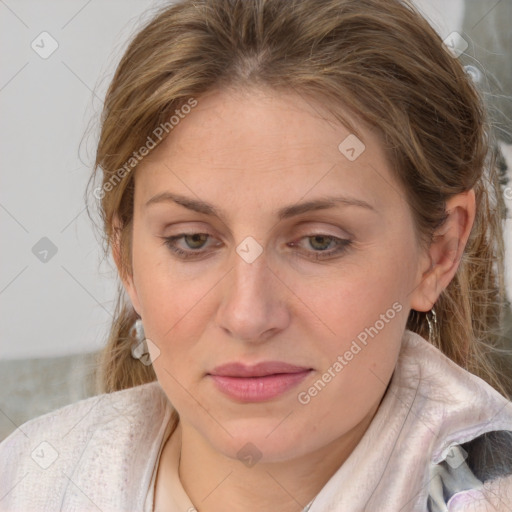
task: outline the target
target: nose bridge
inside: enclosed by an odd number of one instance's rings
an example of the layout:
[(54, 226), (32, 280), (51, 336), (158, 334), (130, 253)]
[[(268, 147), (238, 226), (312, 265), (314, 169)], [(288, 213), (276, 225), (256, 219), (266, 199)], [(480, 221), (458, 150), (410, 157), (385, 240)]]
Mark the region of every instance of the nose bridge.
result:
[(269, 267), (267, 255), (262, 246), (253, 239), (242, 241), (237, 247), (233, 259), (233, 267), (224, 287), (222, 300), (217, 319), (220, 326), (231, 333), (236, 339), (255, 341), (262, 339), (265, 333), (270, 330), (282, 329), (285, 325), (287, 316), (275, 275)]
[(237, 305), (241, 308), (246, 306), (260, 309), (264, 308), (268, 300), (272, 298), (272, 285), (270, 276), (273, 274), (268, 267), (268, 256), (261, 245), (253, 240), (244, 241), (237, 246), (233, 261), (234, 266), (229, 286), (231, 299), (237, 301)]

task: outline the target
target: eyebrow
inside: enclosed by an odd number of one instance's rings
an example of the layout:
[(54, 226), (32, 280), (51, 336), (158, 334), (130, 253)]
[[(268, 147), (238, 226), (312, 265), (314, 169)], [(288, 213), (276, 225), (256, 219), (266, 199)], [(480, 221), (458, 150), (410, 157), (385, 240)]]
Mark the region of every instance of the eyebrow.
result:
[[(365, 201), (355, 198), (347, 196), (328, 196), (309, 201), (291, 205), (282, 208), (277, 211), (278, 220), (282, 220), (308, 212), (312, 211), (329, 209), (339, 205), (360, 207), (378, 213), (374, 207)], [(190, 210), (208, 215), (215, 216), (221, 219), (226, 217), (225, 211), (217, 208), (210, 203), (200, 200), (194, 199), (181, 195), (169, 192), (163, 192), (154, 196), (147, 201), (144, 206), (146, 208), (153, 204), (169, 202), (178, 204)]]

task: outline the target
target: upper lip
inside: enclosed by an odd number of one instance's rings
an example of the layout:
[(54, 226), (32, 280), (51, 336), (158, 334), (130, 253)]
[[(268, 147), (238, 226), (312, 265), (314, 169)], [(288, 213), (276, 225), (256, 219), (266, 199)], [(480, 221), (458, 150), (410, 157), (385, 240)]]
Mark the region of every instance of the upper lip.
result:
[(312, 368), (298, 366), (278, 361), (267, 361), (250, 366), (237, 362), (228, 363), (216, 367), (208, 374), (212, 375), (232, 377), (260, 377), (270, 375), (288, 373), (300, 373), (311, 369)]

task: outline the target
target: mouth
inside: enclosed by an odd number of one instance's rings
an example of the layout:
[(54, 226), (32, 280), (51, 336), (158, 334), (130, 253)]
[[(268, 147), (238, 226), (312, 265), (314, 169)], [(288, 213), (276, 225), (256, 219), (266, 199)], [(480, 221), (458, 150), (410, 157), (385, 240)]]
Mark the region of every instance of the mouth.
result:
[(266, 401), (281, 395), (297, 385), (309, 375), (314, 370), (311, 368), (298, 366), (276, 361), (270, 361), (251, 366), (244, 365), (240, 363), (230, 363), (217, 367), (207, 375), (221, 392), (231, 398), (241, 402), (257, 402)]

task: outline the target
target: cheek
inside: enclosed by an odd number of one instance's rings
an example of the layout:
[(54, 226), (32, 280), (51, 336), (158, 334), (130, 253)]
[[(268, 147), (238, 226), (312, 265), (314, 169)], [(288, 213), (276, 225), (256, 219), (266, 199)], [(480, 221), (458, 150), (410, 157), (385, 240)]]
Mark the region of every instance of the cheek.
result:
[[(377, 265), (375, 255), (371, 255), (337, 276), (334, 272), (322, 283), (318, 283), (308, 297), (310, 308), (317, 312), (321, 323), (317, 329), (318, 335), (311, 334), (318, 340), (316, 351), (322, 354), (323, 371), (337, 376), (326, 386), (332, 391), (324, 395), (324, 400), (339, 400), (341, 395), (348, 406), (358, 408), (362, 403), (357, 401), (364, 396), (368, 399), (381, 391), (382, 383), (386, 385), (395, 365), (409, 310), (408, 304), (409, 282), (411, 262), (401, 259), (396, 251), (380, 251)], [(306, 289), (297, 291), (304, 294)]]
[[(321, 355), (322, 366), (318, 366), (316, 375), (297, 391), (302, 395), (296, 396), (304, 415), (304, 421), (314, 420), (304, 431), (305, 435), (315, 435), (315, 429), (321, 424), (325, 436), (334, 438), (341, 431), (347, 431), (366, 416), (371, 408), (379, 402), (394, 371), (401, 344), (401, 340), (407, 317), (406, 308), (396, 299), (399, 295), (398, 287), (392, 288), (369, 287), (374, 291), (369, 294), (355, 278), (350, 286), (322, 298), (316, 305), (322, 313), (322, 320), (335, 332), (317, 336), (316, 354)], [(312, 430), (307, 434), (307, 428)]]
[(332, 349), (343, 349), (343, 343), (355, 338), (367, 328), (378, 322), (378, 328), (382, 327), (380, 321), (382, 314), (387, 327), (391, 323), (385, 320), (393, 320), (397, 315), (399, 309), (403, 311), (407, 309), (407, 297), (412, 280), (407, 276), (412, 275), (407, 269), (408, 263), (393, 254), (386, 255), (379, 251), (379, 258), (368, 257), (362, 258), (355, 264), (348, 265), (339, 272), (334, 272), (313, 284), (298, 280), (294, 290), (316, 313), (326, 327), (324, 339), (331, 340)]
[(178, 357), (183, 366), (190, 360), (194, 360), (194, 350), (213, 314), (213, 308), (209, 306), (207, 294), (211, 286), (180, 281), (169, 276), (158, 274), (154, 280), (149, 276), (143, 287), (143, 298), (146, 332), (146, 336), (154, 341), (159, 347), (163, 356), (162, 360), (175, 362)]
[(213, 309), (209, 307), (208, 294), (218, 281), (215, 276), (206, 274), (199, 279), (191, 280), (181, 274), (178, 265), (174, 264), (163, 248), (158, 248), (153, 241), (153, 251), (144, 248), (133, 249), (134, 281), (142, 310), (146, 337), (152, 340), (159, 347), (160, 355), (154, 366), (162, 365), (176, 367), (175, 361), (180, 361), (180, 366), (186, 367), (187, 362), (194, 359), (194, 349), (208, 320), (213, 313)]

